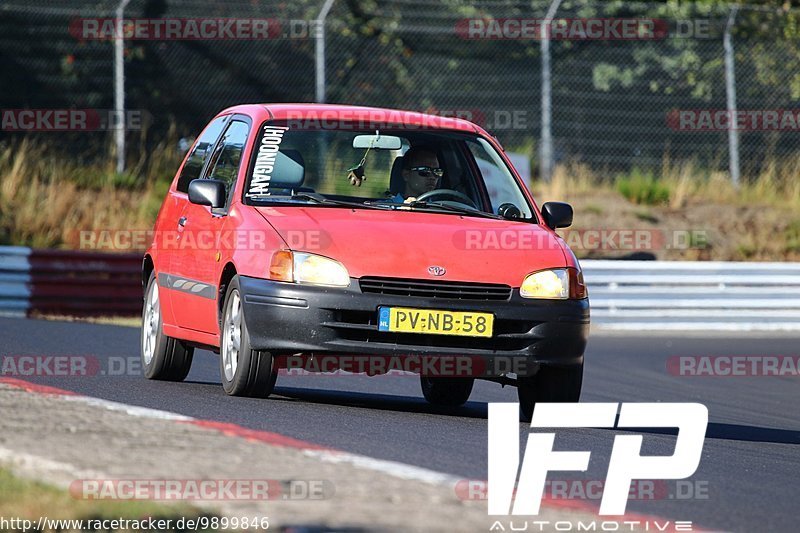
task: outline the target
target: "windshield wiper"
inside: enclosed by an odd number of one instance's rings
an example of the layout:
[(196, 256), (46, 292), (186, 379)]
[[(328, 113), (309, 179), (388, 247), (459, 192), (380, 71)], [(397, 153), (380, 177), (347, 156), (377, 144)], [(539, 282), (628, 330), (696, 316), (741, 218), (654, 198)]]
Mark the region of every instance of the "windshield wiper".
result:
[(405, 204), (397, 204), (403, 206), (409, 206), (413, 208), (423, 208), (438, 209), (455, 213), (499, 220), (506, 220), (504, 217), (467, 207), (459, 207), (447, 204), (443, 204), (435, 202), (429, 202), (416, 200)]
[(330, 201), (322, 195), (318, 193), (306, 192), (298, 192), (300, 193), (295, 193), (291, 195), (290, 199), (304, 199), (311, 200), (317, 203), (325, 203)]
[(356, 208), (373, 209), (382, 209), (384, 208), (372, 204), (331, 199), (326, 197), (321, 194), (312, 192), (300, 192), (292, 195), (290, 199), (306, 199), (322, 205), (333, 205)]

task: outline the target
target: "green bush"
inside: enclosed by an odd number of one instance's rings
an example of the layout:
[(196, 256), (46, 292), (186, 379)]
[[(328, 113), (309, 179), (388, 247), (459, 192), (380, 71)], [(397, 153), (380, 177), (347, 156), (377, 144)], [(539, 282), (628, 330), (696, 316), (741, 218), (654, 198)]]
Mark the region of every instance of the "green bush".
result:
[(788, 226), (785, 231), (786, 244), (785, 248), (787, 252), (800, 252), (800, 219), (794, 219)]
[(616, 182), (616, 186), (619, 193), (633, 203), (644, 205), (656, 205), (668, 203), (670, 198), (670, 190), (668, 186), (656, 179), (650, 171), (644, 172), (637, 168), (634, 168), (629, 175), (618, 175)]

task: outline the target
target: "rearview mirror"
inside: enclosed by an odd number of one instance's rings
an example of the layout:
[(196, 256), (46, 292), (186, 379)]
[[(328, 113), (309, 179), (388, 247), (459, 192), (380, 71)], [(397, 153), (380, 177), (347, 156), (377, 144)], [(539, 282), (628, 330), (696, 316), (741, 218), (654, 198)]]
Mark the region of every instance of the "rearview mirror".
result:
[(373, 149), (398, 150), (402, 148), (402, 142), (401, 138), (395, 136), (379, 135), (357, 135), (353, 141), (353, 148), (362, 149), (372, 148)]
[(190, 182), (188, 190), (188, 197), (190, 202), (194, 204), (209, 206), (212, 208), (220, 208), (225, 206), (226, 200), (226, 190), (225, 183), (219, 180), (205, 179), (195, 179)]
[(571, 226), (573, 219), (573, 209), (571, 205), (563, 202), (547, 202), (542, 207), (542, 214), (546, 225), (550, 228), (554, 230), (558, 228), (565, 228)]

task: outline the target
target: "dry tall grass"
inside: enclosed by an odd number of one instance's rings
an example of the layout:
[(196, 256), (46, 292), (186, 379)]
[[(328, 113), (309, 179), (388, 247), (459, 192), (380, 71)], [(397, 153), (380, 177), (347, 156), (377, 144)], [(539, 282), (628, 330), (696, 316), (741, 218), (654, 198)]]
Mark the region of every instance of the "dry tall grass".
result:
[[(735, 189), (724, 172), (711, 173), (690, 162), (676, 163), (664, 160), (656, 185), (669, 190), (668, 199), (659, 205), (638, 205), (623, 197), (615, 184), (617, 176), (600, 174), (581, 162), (557, 166), (552, 180), (548, 183), (534, 182), (533, 188), (539, 202), (558, 200), (572, 202), (576, 209), (575, 224), (576, 229), (652, 228), (661, 231), (701, 229), (711, 235), (708, 249), (660, 250), (657, 255), (663, 259), (778, 260), (800, 260), (800, 155), (787, 161), (770, 161), (758, 176)], [(115, 175), (110, 151), (102, 164), (81, 165), (68, 155), (54, 153), (45, 143), (26, 140), (0, 147), (0, 244), (72, 248), (77, 247), (79, 230), (150, 229), (181, 156), (175, 148), (177, 141), (173, 132), (164, 142), (148, 150), (141, 143), (127, 175)], [(663, 200), (663, 195), (641, 194), (632, 197)], [(645, 178), (637, 186), (648, 187), (651, 181)]]
[(133, 173), (122, 176), (115, 174), (111, 157), (107, 157), (108, 163), (83, 167), (63, 155), (54, 155), (45, 144), (26, 139), (0, 148), (0, 243), (38, 247), (72, 247), (76, 242), (78, 231), (88, 229), (149, 229), (181, 157), (165, 144), (157, 146), (149, 158), (135, 161)]
[[(670, 190), (668, 205), (675, 210), (685, 206), (689, 201), (742, 206), (773, 206), (800, 209), (800, 155), (779, 161), (771, 160), (755, 178), (743, 181), (738, 188), (732, 184), (727, 173), (719, 171), (710, 172), (696, 166), (693, 162), (675, 163), (665, 160), (657, 182)], [(614, 176), (600, 174), (583, 163), (569, 163), (556, 166), (551, 182), (534, 182), (534, 191), (545, 200), (568, 199), (574, 195), (613, 189)]]
[(715, 203), (726, 203), (742, 206), (753, 206), (758, 205), (800, 208), (800, 156), (783, 159), (779, 162), (774, 159), (768, 161), (759, 175), (749, 180), (743, 180), (738, 188), (734, 186), (725, 172), (703, 172), (692, 163), (686, 163), (679, 165), (671, 165), (664, 169), (662, 180), (669, 186), (672, 192), (670, 202), (672, 207), (683, 207), (690, 199), (694, 201), (703, 200)]
[[(539, 201), (558, 200), (572, 202), (576, 211), (573, 229), (651, 229), (663, 232), (699, 231), (708, 236), (708, 246), (685, 249), (665, 248), (651, 251), (660, 259), (791, 261), (800, 261), (800, 155), (786, 160), (768, 162), (758, 176), (742, 182), (738, 188), (733, 186), (726, 172), (707, 172), (691, 162), (675, 163), (665, 160), (659, 177), (652, 186), (669, 189), (668, 199), (656, 204), (637, 204), (623, 197), (615, 186), (615, 176), (598, 175), (585, 165), (575, 164), (557, 166), (552, 181), (546, 183), (536, 182), (533, 188)], [(624, 255), (631, 251), (585, 250), (575, 250), (580, 257)], [(651, 186), (649, 180), (639, 180), (639, 187)], [(640, 194), (643, 199), (659, 195)]]

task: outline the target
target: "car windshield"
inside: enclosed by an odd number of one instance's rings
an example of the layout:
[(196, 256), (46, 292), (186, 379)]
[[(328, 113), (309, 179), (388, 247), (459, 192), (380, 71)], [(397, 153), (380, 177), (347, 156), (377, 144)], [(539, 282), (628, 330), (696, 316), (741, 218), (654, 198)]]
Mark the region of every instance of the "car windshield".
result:
[(426, 129), (407, 130), (302, 129), (276, 122), (262, 124), (248, 173), (244, 194), (246, 203), (256, 205), (271, 203), (299, 203), (320, 206), (434, 210), (445, 213), (485, 216), (507, 215), (511, 208), (519, 211), (515, 218), (531, 220), (533, 212), (522, 190), (495, 148), (484, 138), (475, 134)]

